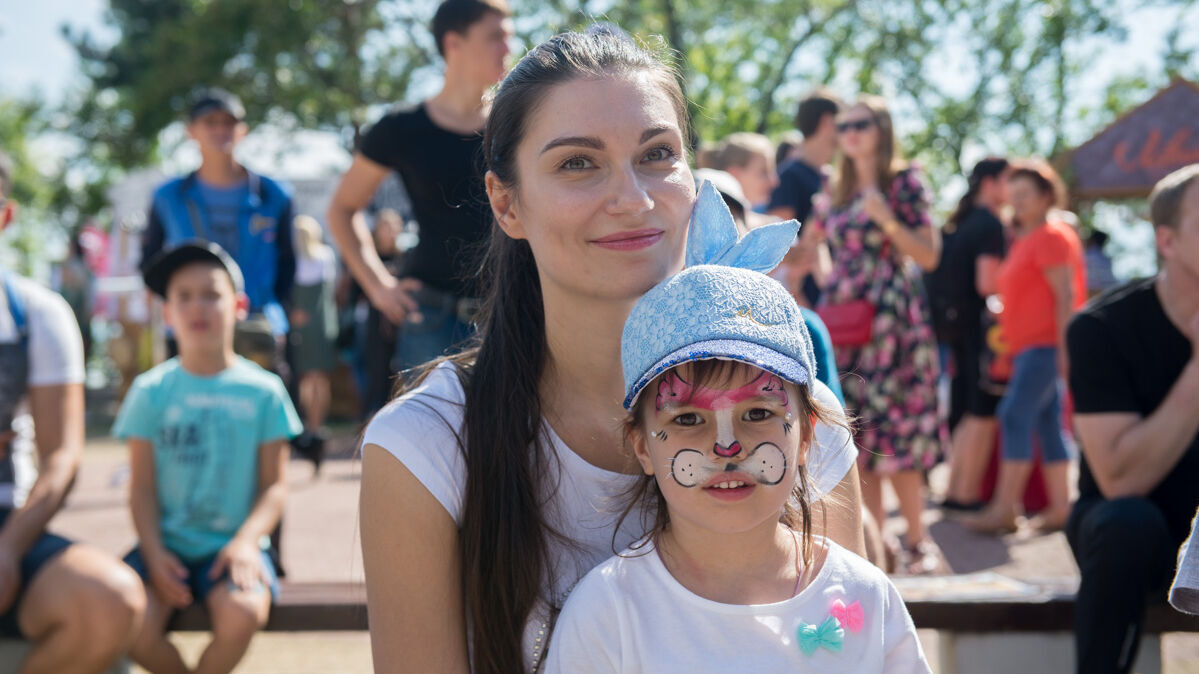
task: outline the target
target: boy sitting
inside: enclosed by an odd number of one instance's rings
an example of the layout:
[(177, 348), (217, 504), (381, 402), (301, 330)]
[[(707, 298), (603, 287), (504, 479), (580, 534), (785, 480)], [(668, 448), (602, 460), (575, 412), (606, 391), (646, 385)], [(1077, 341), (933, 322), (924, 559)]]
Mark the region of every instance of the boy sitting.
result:
[(130, 655), (138, 664), (155, 673), (191, 672), (164, 632), (172, 613), (198, 600), (207, 604), (214, 637), (201, 656), (195, 672), (230, 672), (243, 656), (255, 631), (266, 623), (271, 600), (278, 590), (276, 571), (266, 551), (270, 533), (283, 512), (286, 490), (287, 442), (302, 429), (281, 379), (233, 352), (233, 324), (247, 309), (241, 273), (235, 262), (216, 243), (186, 243), (161, 254), (145, 268), (145, 285), (164, 299), (164, 317), (177, 339), (180, 354), (136, 378), (120, 410), (112, 434), (129, 442), (131, 460), (131, 509), (140, 544), (125, 559), (148, 584), (148, 603), (144, 625)]

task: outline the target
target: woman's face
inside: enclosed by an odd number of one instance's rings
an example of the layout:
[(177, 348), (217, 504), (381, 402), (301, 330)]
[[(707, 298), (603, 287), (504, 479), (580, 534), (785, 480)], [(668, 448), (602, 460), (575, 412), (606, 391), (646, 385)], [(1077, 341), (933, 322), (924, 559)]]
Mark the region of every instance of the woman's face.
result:
[(778, 184), (778, 178), (775, 168), (773, 157), (761, 154), (753, 156), (744, 166), (728, 168), (728, 172), (737, 179), (746, 198), (752, 205), (757, 206), (768, 202), (771, 192)]
[(867, 158), (875, 156), (878, 147), (880, 132), (873, 114), (868, 108), (862, 105), (855, 105), (844, 112), (838, 120), (836, 125), (840, 147), (843, 153), (851, 159)]
[(654, 477), (669, 506), (672, 524), (686, 520), (691, 526), (718, 533), (737, 533), (777, 521), (795, 483), (798, 466), (805, 460), (806, 452), (795, 410), (799, 387), (755, 367), (739, 367), (724, 381), (692, 386), (691, 367), (686, 365), (673, 369), (644, 389), (642, 396), (653, 396), (641, 406), (643, 418), (642, 430), (633, 434), (634, 451), (645, 473)]
[(1022, 176), (1017, 176), (1008, 181), (1008, 197), (1013, 216), (1018, 223), (1025, 226), (1034, 226), (1045, 222), (1053, 202), (1051, 196), (1042, 193), (1032, 179)]
[(509, 236), (529, 240), (546, 295), (586, 296), (610, 299), (636, 299), (654, 285), (681, 268), (688, 220), (696, 192), (685, 157), (680, 121), (661, 85), (644, 72), (594, 79), (576, 79), (554, 86), (527, 120), (527, 130), (516, 151), (517, 186), (513, 190), (499, 184), (493, 175), (488, 176), (488, 192), (499, 223)]

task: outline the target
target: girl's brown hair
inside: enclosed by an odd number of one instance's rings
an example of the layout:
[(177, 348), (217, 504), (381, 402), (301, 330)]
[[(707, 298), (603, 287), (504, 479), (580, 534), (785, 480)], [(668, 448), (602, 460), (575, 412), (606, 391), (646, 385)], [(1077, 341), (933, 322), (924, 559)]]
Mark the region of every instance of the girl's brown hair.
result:
[(1020, 160), (1012, 164), (1012, 168), (1008, 174), (1008, 180), (1027, 179), (1031, 181), (1042, 196), (1050, 197), (1052, 207), (1065, 208), (1067, 204), (1067, 193), (1064, 183), (1059, 175), (1047, 161), (1037, 158), (1029, 158)]
[[(480, 276), (487, 291), (478, 320), (477, 345), (462, 354), (430, 363), (405, 389), (412, 390), (440, 362), (449, 360), (457, 364), (465, 393), (463, 422), (458, 436), (467, 469), (460, 535), (463, 598), (471, 631), (472, 671), (478, 674), (507, 674), (524, 671), (522, 640), (525, 625), (538, 599), (552, 600), (547, 589), (553, 586), (550, 540), (570, 540), (550, 526), (545, 509), (547, 495), (554, 491), (558, 467), (542, 433), (543, 417), (539, 386), (548, 355), (542, 294), (536, 261), (526, 240), (511, 239), (494, 223)], [(508, 189), (518, 189), (516, 154), (532, 116), (554, 86), (580, 78), (601, 78), (641, 72), (651, 75), (674, 108), (687, 147), (688, 114), (677, 71), (668, 62), (665, 47), (646, 48), (611, 30), (559, 34), (533, 49), (510, 71), (495, 95), (484, 133), (483, 149), (487, 167)]]
[[(636, 550), (649, 542), (655, 542), (669, 528), (670, 520), (667, 503), (660, 490), (655, 476), (644, 475), (628, 491), (626, 505), (618, 522), (617, 531), (625, 520), (638, 510), (641, 514), (641, 529), (645, 539), (632, 547)], [(801, 533), (802, 545), (801, 554), (805, 563), (811, 563), (812, 504), (808, 492), (808, 477), (804, 464), (798, 466), (792, 497), (784, 506), (780, 521)], [(808, 385), (798, 384), (799, 395), (794, 398), (796, 423), (799, 436), (810, 449), (814, 440), (814, 428), (817, 423), (846, 426), (847, 422), (842, 414), (825, 406), (813, 396)], [(747, 363), (716, 359), (687, 362), (689, 367), (688, 380), (694, 389), (707, 386), (725, 384), (747, 369), (757, 369)], [(643, 393), (625, 421), (626, 435), (644, 434), (649, 401), (654, 397), (644, 392), (656, 389), (657, 381), (680, 365), (658, 376), (644, 388)]]
[[(863, 94), (848, 110), (861, 107), (870, 112), (873, 121), (878, 131), (879, 138), (876, 150), (876, 164), (877, 168), (876, 181), (878, 189), (886, 192), (896, 174), (907, 168), (907, 164), (898, 145), (891, 116), (884, 98), (879, 96)], [(834, 206), (844, 207), (859, 189), (856, 168), (852, 159), (841, 152), (832, 186), (832, 199)]]

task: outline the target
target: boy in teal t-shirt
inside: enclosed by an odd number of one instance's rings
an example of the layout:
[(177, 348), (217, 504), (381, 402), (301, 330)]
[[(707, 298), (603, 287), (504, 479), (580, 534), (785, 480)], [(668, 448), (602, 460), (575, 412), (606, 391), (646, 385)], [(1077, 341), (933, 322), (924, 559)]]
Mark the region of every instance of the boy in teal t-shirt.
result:
[(185, 244), (161, 254), (146, 269), (146, 285), (164, 298), (164, 318), (176, 335), (180, 355), (137, 377), (119, 412), (113, 434), (129, 442), (131, 457), (131, 509), (140, 544), (125, 559), (147, 582), (149, 599), (144, 627), (130, 652), (134, 660), (151, 671), (190, 671), (164, 633), (171, 614), (197, 600), (206, 603), (213, 625), (213, 640), (201, 656), (200, 671), (230, 671), (243, 656), (255, 631), (267, 621), (271, 596), (277, 594), (276, 571), (267, 553), (269, 535), (282, 514), (286, 489), (287, 442), (303, 429), (280, 378), (233, 353), (233, 325), (246, 308), (239, 268), (216, 243)]

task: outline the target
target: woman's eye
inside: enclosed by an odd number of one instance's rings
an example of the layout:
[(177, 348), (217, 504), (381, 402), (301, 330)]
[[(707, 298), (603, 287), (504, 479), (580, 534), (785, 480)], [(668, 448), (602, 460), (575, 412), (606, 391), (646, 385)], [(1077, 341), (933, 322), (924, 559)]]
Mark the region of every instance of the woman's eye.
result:
[(702, 422), (702, 421), (698, 414), (692, 413), (685, 413), (679, 415), (674, 418), (673, 422), (682, 426), (695, 426)]
[(561, 168), (569, 170), (580, 170), (588, 168), (591, 166), (591, 161), (584, 157), (577, 156), (567, 159), (562, 163)]
[(772, 412), (764, 408), (754, 408), (747, 411), (744, 416), (744, 420), (754, 422), (759, 421), (763, 421), (770, 418), (772, 416)]
[(663, 161), (673, 159), (675, 155), (674, 151), (671, 147), (663, 145), (653, 148), (647, 153), (646, 158), (649, 161)]

